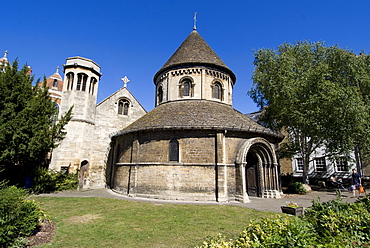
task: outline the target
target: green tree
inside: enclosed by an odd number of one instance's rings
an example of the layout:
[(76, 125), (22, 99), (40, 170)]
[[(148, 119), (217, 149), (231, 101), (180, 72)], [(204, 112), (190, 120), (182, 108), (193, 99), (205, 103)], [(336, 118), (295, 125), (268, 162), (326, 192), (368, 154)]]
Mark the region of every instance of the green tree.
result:
[(286, 157), (299, 153), (303, 159), (303, 182), (308, 183), (308, 170), (310, 155), (319, 147), (325, 147), (327, 155), (332, 156), (343, 154), (349, 154), (364, 136), (368, 133), (369, 108), (365, 101), (367, 99), (361, 91), (366, 89), (360, 85), (369, 85), (370, 75), (363, 59), (348, 51), (335, 46), (325, 46), (322, 42), (313, 43), (304, 41), (292, 45), (285, 43), (279, 46), (277, 50), (271, 49), (261, 49), (255, 52), (255, 69), (253, 75), (253, 88), (248, 93), (257, 104), (263, 109), (262, 119), (274, 130), (287, 130), (289, 137), (289, 142), (282, 144), (281, 149), (282, 155)]
[(71, 109), (57, 121), (58, 112), (54, 102), (52, 102), (48, 92), (48, 88), (45, 87), (46, 79), (44, 79), (43, 87), (39, 87), (40, 79), (34, 84), (34, 76), (30, 75), (29, 71), (29, 67), (25, 65), (21, 70), (18, 70), (18, 62), (16, 59), (11, 66), (9, 63), (5, 68), (0, 68), (0, 165), (7, 167), (17, 166), (22, 171), (17, 171), (20, 177), (22, 172), (29, 175), (35, 167), (45, 165), (45, 160), (49, 152), (58, 145), (58, 142), (64, 138), (65, 133), (62, 128), (67, 124), (71, 117)]

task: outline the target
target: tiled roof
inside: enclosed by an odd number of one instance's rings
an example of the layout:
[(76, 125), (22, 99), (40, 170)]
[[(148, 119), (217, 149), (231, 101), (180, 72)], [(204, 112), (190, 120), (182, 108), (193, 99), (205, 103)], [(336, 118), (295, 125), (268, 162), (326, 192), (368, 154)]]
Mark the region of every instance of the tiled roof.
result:
[(206, 42), (200, 35), (196, 30), (193, 30), (180, 46), (164, 65), (155, 75), (154, 80), (156, 79), (159, 74), (171, 68), (178, 67), (186, 65), (206, 65), (220, 69), (229, 73), (234, 83), (235, 83), (236, 78), (234, 74), (219, 57)]
[(140, 131), (169, 130), (194, 130), (198, 129), (207, 130), (228, 130), (248, 132), (252, 134), (257, 134), (261, 136), (267, 136), (280, 139), (282, 136), (258, 124), (248, 117), (233, 108), (229, 105), (212, 101), (202, 100), (182, 100), (178, 101), (168, 102), (160, 105), (124, 129), (114, 134), (113, 136)]

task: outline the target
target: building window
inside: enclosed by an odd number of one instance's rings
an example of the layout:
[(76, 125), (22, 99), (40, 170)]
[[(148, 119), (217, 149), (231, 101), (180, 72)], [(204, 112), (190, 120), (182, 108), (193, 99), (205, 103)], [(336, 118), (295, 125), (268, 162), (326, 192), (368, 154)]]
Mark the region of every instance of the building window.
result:
[(90, 94), (94, 94), (95, 86), (95, 85), (97, 81), (97, 79), (93, 77), (90, 79), (89, 92)]
[(337, 171), (348, 171), (348, 162), (346, 158), (345, 157), (341, 157), (336, 160)]
[(193, 96), (193, 86), (192, 81), (188, 78), (184, 78), (186, 79), (181, 80), (181, 82), (179, 86), (179, 95), (181, 98), (184, 97), (189, 97)]
[(214, 99), (223, 100), (223, 92), (221, 84), (219, 82), (215, 82), (213, 85), (213, 97)]
[(118, 107), (118, 113), (119, 115), (123, 115), (128, 116), (129, 108), (130, 104), (128, 100), (124, 99), (120, 99), (122, 100), (119, 100)]
[(84, 77), (82, 85), (82, 91), (86, 91), (86, 82), (87, 84), (86, 80), (87, 82), (87, 77)]
[(66, 75), (67, 77), (67, 90), (72, 90), (73, 88), (74, 73), (70, 72)]
[(326, 171), (326, 162), (324, 157), (320, 158), (315, 158), (315, 167), (317, 172), (322, 172)]
[(183, 88), (183, 95), (185, 96), (189, 96), (190, 94), (190, 84), (187, 80), (185, 83), (184, 81)]
[[(83, 73), (79, 73), (77, 76), (77, 83), (76, 90), (80, 90), (85, 91), (86, 89), (86, 87), (87, 75)], [(81, 88), (82, 85), (82, 90)]]
[(303, 158), (297, 158), (296, 161), (296, 170), (299, 171), (303, 171)]
[(174, 139), (169, 142), (169, 161), (174, 161), (179, 162), (179, 144), (178, 140)]
[(53, 87), (57, 87), (57, 79), (54, 79), (53, 83)]
[(161, 103), (163, 100), (163, 90), (162, 86), (159, 86), (157, 95), (158, 99), (158, 103)]

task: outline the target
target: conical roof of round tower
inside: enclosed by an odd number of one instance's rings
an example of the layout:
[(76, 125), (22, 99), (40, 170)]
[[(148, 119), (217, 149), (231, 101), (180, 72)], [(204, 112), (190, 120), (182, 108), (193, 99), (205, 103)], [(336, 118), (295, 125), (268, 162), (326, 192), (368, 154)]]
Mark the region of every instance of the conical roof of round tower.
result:
[(235, 75), (226, 65), (212, 49), (200, 35), (196, 30), (193, 30), (187, 38), (183, 42), (175, 52), (158, 72), (154, 75), (154, 83), (157, 77), (163, 72), (169, 69), (178, 67), (182, 67), (188, 65), (204, 65), (216, 68), (224, 71), (228, 73), (235, 84), (236, 79)]

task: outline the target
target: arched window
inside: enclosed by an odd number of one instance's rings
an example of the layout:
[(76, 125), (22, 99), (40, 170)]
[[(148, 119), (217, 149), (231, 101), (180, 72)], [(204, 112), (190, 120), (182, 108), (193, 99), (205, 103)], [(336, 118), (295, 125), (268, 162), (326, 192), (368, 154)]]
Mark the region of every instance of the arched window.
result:
[(179, 96), (182, 97), (189, 97), (193, 96), (193, 85), (191, 79), (187, 78), (183, 79), (182, 79), (179, 86)]
[(157, 94), (158, 99), (158, 103), (161, 103), (163, 100), (163, 90), (162, 86), (159, 86)]
[(170, 140), (169, 145), (169, 161), (174, 161), (179, 162), (179, 144), (178, 140), (174, 139), (172, 140)]
[(70, 72), (66, 75), (67, 77), (67, 90), (72, 90), (73, 88), (74, 73)]
[(119, 115), (123, 115), (128, 116), (129, 112), (129, 108), (130, 104), (128, 100), (126, 99), (120, 99), (118, 105), (118, 113)]
[(77, 76), (77, 83), (76, 90), (79, 90), (77, 91), (81, 90), (81, 84), (82, 86), (82, 91), (85, 91), (86, 89), (86, 87), (87, 75), (83, 73), (79, 73)]
[(57, 79), (54, 79), (53, 83), (53, 87), (57, 87)]
[(86, 91), (86, 89), (87, 77), (84, 77), (83, 80), (82, 87), (82, 91)]
[(223, 96), (222, 87), (220, 83), (219, 82), (215, 82), (213, 85), (213, 98), (217, 99), (222, 100)]
[(95, 85), (97, 81), (97, 79), (93, 77), (90, 79), (89, 92), (90, 94), (94, 94), (94, 91)]
[(186, 82), (184, 82), (183, 86), (184, 90), (183, 93), (184, 91), (184, 96), (189, 96), (190, 94), (190, 84), (187, 80)]

